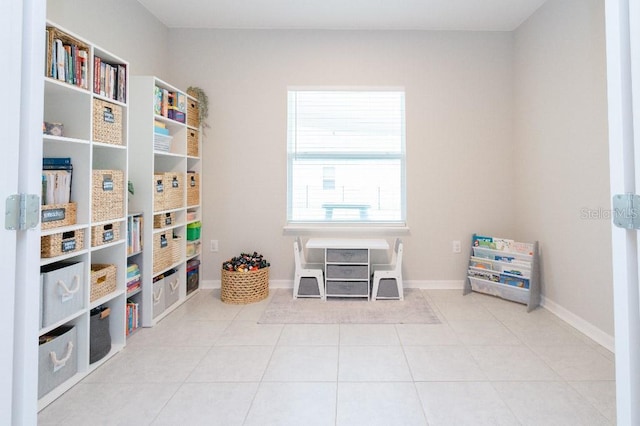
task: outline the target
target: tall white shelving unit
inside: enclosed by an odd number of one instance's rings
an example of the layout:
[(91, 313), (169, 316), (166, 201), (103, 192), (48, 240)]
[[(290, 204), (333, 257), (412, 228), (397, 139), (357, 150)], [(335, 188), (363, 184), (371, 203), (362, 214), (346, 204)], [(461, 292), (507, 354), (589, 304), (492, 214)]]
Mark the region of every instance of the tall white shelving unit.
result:
[[(64, 244), (61, 253), (50, 257), (48, 252), (41, 258), (41, 270), (47, 271), (71, 262), (81, 262), (84, 266), (80, 281), (83, 291), (82, 307), (51, 324), (41, 327), (39, 334), (42, 338), (62, 326), (74, 326), (77, 334), (76, 342), (69, 354), (77, 364), (77, 373), (39, 397), (38, 406), (42, 409), (102, 364), (125, 346), (125, 327), (124, 323), (126, 258), (126, 186), (128, 166), (128, 97), (126, 83), (122, 88), (123, 100), (116, 100), (104, 95), (94, 93), (94, 58), (100, 58), (102, 62), (122, 66), (128, 82), (128, 63), (107, 51), (51, 22), (47, 22), (48, 34), (74, 39), (86, 48), (88, 55), (85, 64), (87, 84), (79, 86), (53, 77), (45, 69), (44, 86), (44, 122), (63, 123), (63, 135), (43, 135), (43, 157), (70, 158), (73, 166), (73, 175), (71, 189), (71, 201), (76, 204), (77, 215), (75, 221), (48, 228), (44, 224), (41, 233), (44, 241), (66, 235), (82, 236), (82, 247), (66, 251)], [(103, 184), (96, 175), (96, 170), (115, 170), (122, 173), (125, 192), (122, 196), (121, 211), (114, 210), (108, 220), (101, 220), (96, 207), (97, 197), (93, 187)], [(90, 310), (99, 306), (110, 307), (109, 332), (111, 339), (111, 350), (99, 361), (90, 364)], [(106, 103), (118, 111), (121, 128), (119, 143), (97, 141), (94, 133), (102, 113), (94, 114), (95, 107)], [(92, 264), (104, 264), (115, 265), (116, 289), (94, 301), (90, 301)], [(104, 234), (100, 231), (106, 227), (117, 231)], [(44, 368), (41, 361), (39, 368)], [(74, 244), (79, 242), (76, 237)]]
[[(151, 327), (195, 293), (187, 294), (187, 261), (199, 258), (200, 245), (187, 249), (187, 225), (201, 220), (201, 188), (199, 182), (201, 171), (201, 141), (199, 125), (190, 125), (189, 112), (193, 109), (187, 108), (184, 122), (156, 113), (156, 88), (172, 93), (184, 95), (191, 105), (196, 101), (183, 91), (153, 76), (136, 76), (131, 78), (130, 91), (131, 96), (130, 129), (132, 143), (129, 150), (130, 160), (134, 165), (130, 171), (130, 178), (135, 188), (135, 195), (130, 198), (130, 209), (144, 214), (143, 247), (139, 262), (142, 284), (140, 311), (143, 327)], [(156, 148), (154, 142), (157, 138), (155, 130), (157, 122), (169, 130), (171, 141), (169, 149)], [(171, 190), (181, 191), (181, 201), (168, 207), (157, 203), (158, 195), (167, 194)], [(196, 190), (197, 194), (196, 201), (189, 206), (187, 192)], [(193, 181), (187, 172), (197, 172), (197, 186), (193, 186)], [(157, 279), (172, 271), (170, 278)]]

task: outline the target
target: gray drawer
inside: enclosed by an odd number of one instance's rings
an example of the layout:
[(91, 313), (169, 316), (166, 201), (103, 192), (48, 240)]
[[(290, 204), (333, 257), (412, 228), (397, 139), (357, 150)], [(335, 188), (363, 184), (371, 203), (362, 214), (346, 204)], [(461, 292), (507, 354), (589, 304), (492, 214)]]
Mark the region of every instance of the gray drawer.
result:
[(368, 263), (368, 249), (327, 249), (326, 258), (326, 262)]
[(363, 279), (368, 280), (368, 265), (327, 265), (327, 278), (355, 279)]
[(369, 281), (326, 281), (326, 295), (362, 296), (368, 296)]

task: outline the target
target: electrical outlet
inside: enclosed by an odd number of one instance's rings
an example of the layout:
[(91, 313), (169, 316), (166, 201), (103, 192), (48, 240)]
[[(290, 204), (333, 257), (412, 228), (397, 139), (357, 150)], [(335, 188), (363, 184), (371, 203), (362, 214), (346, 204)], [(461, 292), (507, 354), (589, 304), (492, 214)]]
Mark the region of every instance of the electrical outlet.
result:
[(219, 250), (218, 240), (211, 240), (210, 243), (210, 251), (213, 252), (218, 252)]
[(453, 253), (461, 253), (461, 242), (457, 240), (454, 240), (452, 243), (452, 249)]

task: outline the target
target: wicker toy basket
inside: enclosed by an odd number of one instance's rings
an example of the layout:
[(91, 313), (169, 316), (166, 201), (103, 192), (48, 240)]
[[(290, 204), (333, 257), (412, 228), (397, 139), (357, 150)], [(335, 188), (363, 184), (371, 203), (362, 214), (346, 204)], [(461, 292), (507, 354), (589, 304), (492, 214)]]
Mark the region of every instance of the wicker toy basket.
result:
[(235, 304), (246, 304), (260, 301), (268, 297), (269, 291), (269, 268), (267, 267), (252, 271), (245, 272), (229, 271), (222, 268), (221, 291), (221, 299), (224, 303)]

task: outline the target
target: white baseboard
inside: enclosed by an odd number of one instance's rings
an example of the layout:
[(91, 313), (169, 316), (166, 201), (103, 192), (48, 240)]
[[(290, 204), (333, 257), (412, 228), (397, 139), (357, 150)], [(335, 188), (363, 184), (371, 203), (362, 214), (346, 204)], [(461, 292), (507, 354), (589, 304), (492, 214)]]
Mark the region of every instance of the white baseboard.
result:
[[(463, 289), (464, 284), (464, 280), (407, 280), (403, 282), (405, 288), (432, 289), (450, 289), (454, 290)], [(272, 288), (293, 288), (293, 280), (270, 280), (268, 285)], [(221, 280), (201, 280), (201, 288), (206, 289), (219, 289), (221, 286)]]
[(548, 310), (570, 325), (578, 330), (614, 354), (615, 351), (615, 338), (607, 334), (584, 319), (575, 314), (553, 301), (543, 296), (541, 298), (541, 306)]

